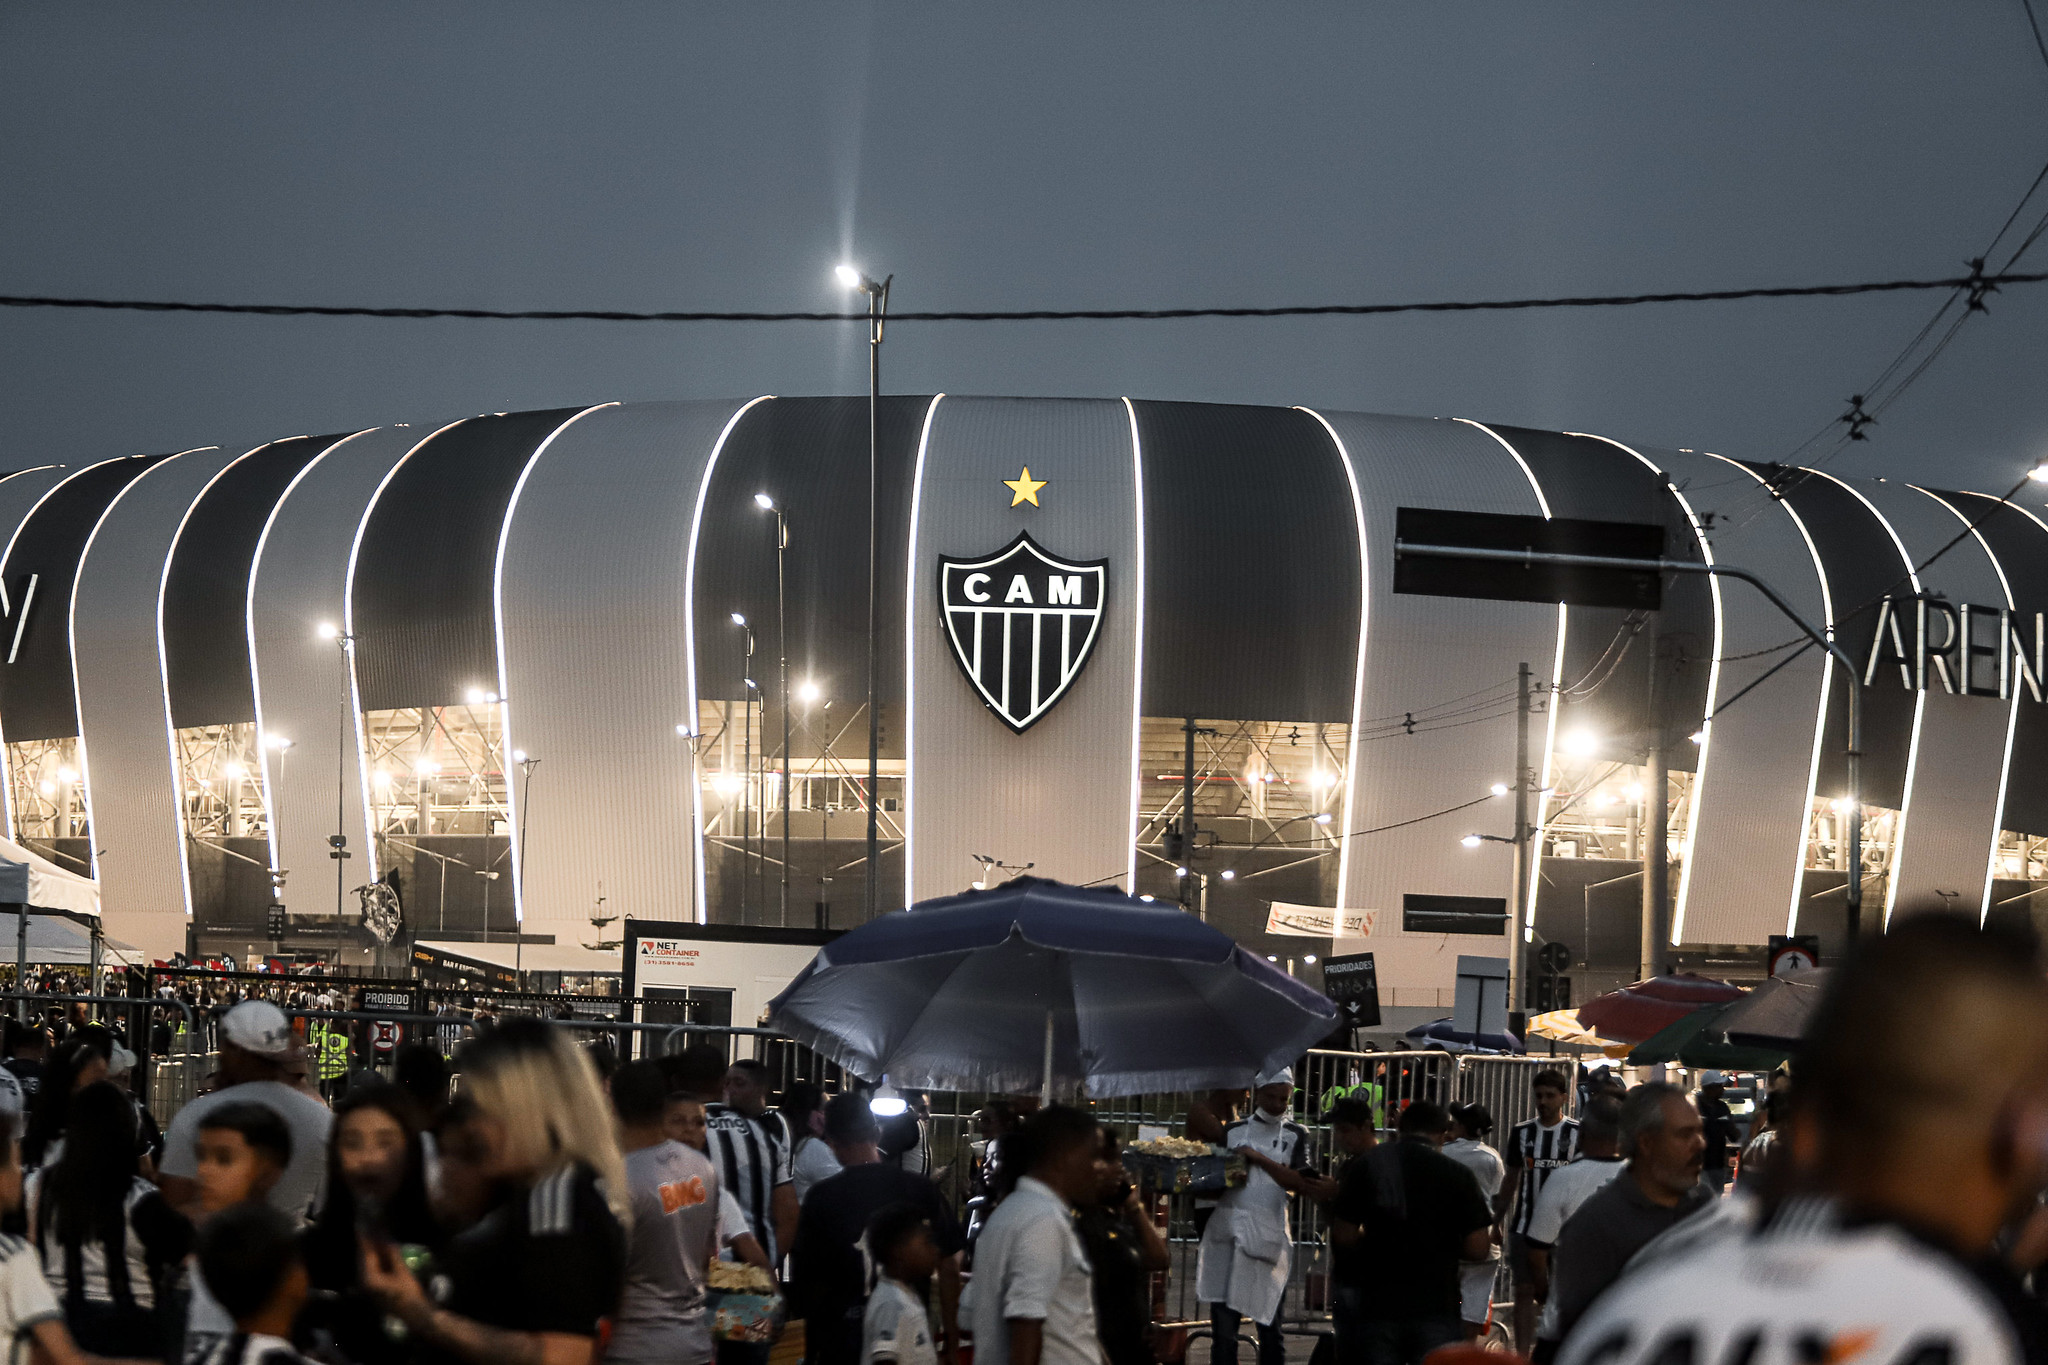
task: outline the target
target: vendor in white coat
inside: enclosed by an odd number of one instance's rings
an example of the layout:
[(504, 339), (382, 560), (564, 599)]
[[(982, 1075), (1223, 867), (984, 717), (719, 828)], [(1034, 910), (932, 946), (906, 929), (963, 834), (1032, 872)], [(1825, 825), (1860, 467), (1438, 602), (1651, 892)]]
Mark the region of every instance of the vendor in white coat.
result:
[(1250, 1115), (1227, 1126), (1224, 1146), (1244, 1157), (1250, 1168), (1245, 1186), (1224, 1194), (1201, 1239), (1197, 1276), (1197, 1299), (1211, 1305), (1212, 1365), (1237, 1365), (1240, 1323), (1247, 1318), (1256, 1325), (1259, 1365), (1284, 1365), (1285, 1345), (1277, 1324), (1291, 1268), (1292, 1248), (1288, 1216), (1288, 1194), (1303, 1192), (1311, 1171), (1308, 1132), (1288, 1118), (1294, 1087), (1291, 1067), (1257, 1077)]

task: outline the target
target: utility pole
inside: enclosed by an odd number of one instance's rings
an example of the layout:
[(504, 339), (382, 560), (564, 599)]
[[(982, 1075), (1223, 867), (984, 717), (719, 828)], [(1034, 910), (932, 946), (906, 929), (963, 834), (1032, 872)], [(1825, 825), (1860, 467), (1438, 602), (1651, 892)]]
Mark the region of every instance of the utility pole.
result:
[(1514, 794), (1513, 866), (1509, 925), (1511, 940), (1508, 951), (1509, 973), (1509, 1011), (1512, 1019), (1526, 1013), (1526, 937), (1524, 926), (1531, 885), (1531, 850), (1534, 831), (1529, 820), (1529, 799), (1535, 783), (1529, 760), (1529, 733), (1532, 707), (1530, 666), (1525, 662), (1518, 665)]
[(1670, 952), (1670, 898), (1669, 894), (1667, 734), (1662, 711), (1663, 671), (1657, 620), (1654, 616), (1645, 628), (1648, 635), (1650, 670), (1647, 697), (1647, 743), (1641, 823), (1642, 893), (1640, 924), (1640, 979), (1649, 980), (1664, 973)]
[(1178, 851), (1172, 856), (1177, 868), (1180, 903), (1184, 912), (1195, 908), (1195, 874), (1192, 866), (1198, 827), (1195, 820), (1195, 743), (1197, 735), (1214, 735), (1216, 730), (1197, 726), (1193, 717), (1186, 717), (1182, 726), (1184, 737), (1183, 804), (1178, 833)]

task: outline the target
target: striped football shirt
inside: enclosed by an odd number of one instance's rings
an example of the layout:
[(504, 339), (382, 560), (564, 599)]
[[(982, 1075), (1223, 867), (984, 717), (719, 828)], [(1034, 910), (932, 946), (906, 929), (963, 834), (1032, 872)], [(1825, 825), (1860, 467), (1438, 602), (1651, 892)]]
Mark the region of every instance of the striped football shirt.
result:
[(1512, 1233), (1526, 1234), (1539, 1195), (1552, 1173), (1568, 1164), (1579, 1154), (1580, 1125), (1576, 1119), (1562, 1118), (1555, 1126), (1545, 1127), (1537, 1118), (1524, 1121), (1512, 1127), (1505, 1157), (1510, 1167), (1522, 1171), (1516, 1206), (1510, 1226)]

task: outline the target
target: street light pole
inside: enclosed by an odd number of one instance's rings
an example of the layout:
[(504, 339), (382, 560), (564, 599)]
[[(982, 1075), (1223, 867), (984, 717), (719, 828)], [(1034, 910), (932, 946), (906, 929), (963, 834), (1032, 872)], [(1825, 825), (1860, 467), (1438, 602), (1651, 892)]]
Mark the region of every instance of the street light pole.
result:
[(518, 914), (518, 920), (515, 924), (515, 975), (523, 976), (523, 925), (524, 879), (527, 868), (527, 832), (530, 809), (531, 781), (539, 760), (522, 752), (515, 752), (515, 761), (522, 770), (523, 779), (519, 807), (520, 820), (518, 834), (519, 848), (515, 878), (515, 910)]
[(778, 923), (785, 928), (788, 924), (790, 873), (790, 792), (792, 772), (790, 697), (786, 629), (786, 552), (789, 542), (785, 513), (765, 491), (754, 496), (757, 505), (776, 514), (777, 550), (779, 688), (782, 717), (782, 777), (780, 787), (781, 825), (781, 867)]
[(743, 614), (735, 612), (730, 615), (733, 623), (743, 630), (745, 643), (742, 665), (743, 735), (743, 765), (740, 891), (740, 922), (744, 925), (751, 843), (752, 752), (751, 739), (753, 699), (755, 684), (751, 676), (751, 660), (755, 644), (754, 635)]
[(878, 283), (849, 265), (840, 265), (835, 272), (843, 286), (861, 291), (867, 298), (869, 328), (869, 425), (870, 429), (867, 701), (869, 725), (867, 785), (867, 841), (865, 865), (865, 918), (872, 919), (879, 910), (878, 848), (879, 712), (879, 538), (878, 513), (879, 451), (879, 354), (892, 275)]

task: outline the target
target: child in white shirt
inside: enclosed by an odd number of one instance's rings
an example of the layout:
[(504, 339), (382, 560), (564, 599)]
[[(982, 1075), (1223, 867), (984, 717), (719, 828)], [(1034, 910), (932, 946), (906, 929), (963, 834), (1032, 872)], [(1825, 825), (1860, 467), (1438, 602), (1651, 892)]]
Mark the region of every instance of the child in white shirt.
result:
[(894, 1204), (879, 1211), (871, 1221), (865, 1239), (867, 1254), (879, 1273), (863, 1315), (861, 1365), (937, 1365), (937, 1356), (930, 1330), (927, 1305), (928, 1286), (940, 1258), (931, 1226), (923, 1210), (908, 1204)]

